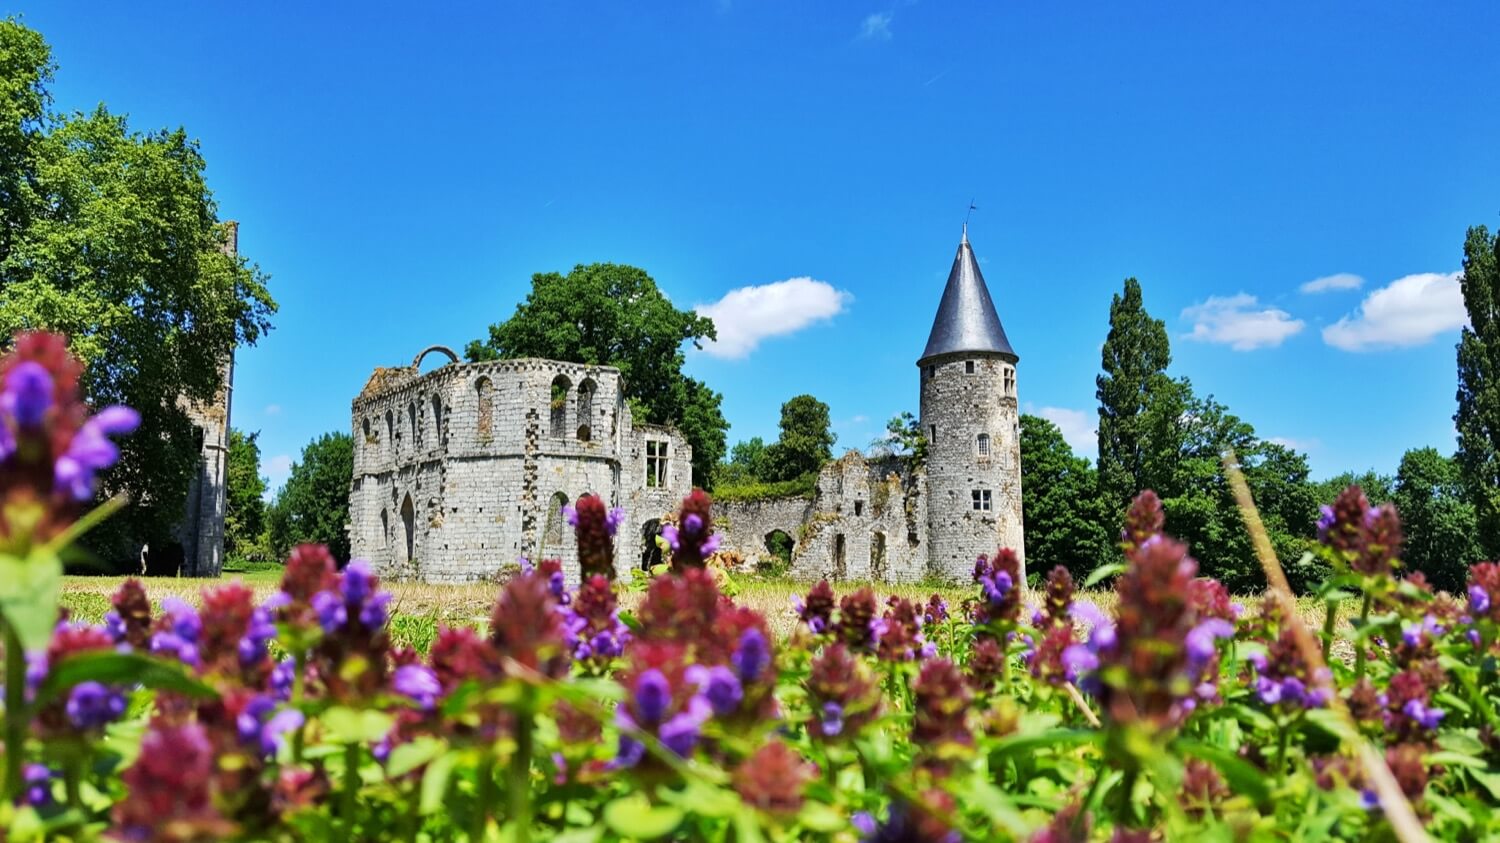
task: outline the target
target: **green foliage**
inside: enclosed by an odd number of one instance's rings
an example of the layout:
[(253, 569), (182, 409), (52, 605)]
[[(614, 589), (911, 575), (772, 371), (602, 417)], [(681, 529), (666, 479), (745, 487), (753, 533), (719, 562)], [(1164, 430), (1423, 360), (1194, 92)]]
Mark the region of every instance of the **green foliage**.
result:
[(752, 481), (735, 484), (725, 484), (715, 488), (714, 499), (720, 502), (744, 502), (770, 500), (784, 498), (797, 498), (812, 499), (816, 493), (817, 473), (810, 473), (790, 480), (771, 482)]
[(1411, 449), (1403, 455), (1397, 475), (1394, 499), (1407, 537), (1402, 560), (1409, 569), (1422, 572), (1435, 587), (1458, 593), (1463, 585), (1468, 565), (1482, 560), (1485, 554), (1480, 546), (1477, 514), (1474, 505), (1465, 495), (1458, 461), (1443, 456), (1434, 448)]
[(1113, 508), (1100, 496), (1096, 472), (1089, 461), (1074, 454), (1058, 427), (1049, 420), (1022, 414), (1020, 440), (1021, 470), (1024, 499), (1023, 514), (1028, 568), (1033, 574), (1044, 575), (1056, 565), (1064, 565), (1080, 582), (1093, 569), (1117, 555)]
[(471, 341), (464, 350), (468, 360), (537, 357), (620, 368), (628, 399), (641, 422), (676, 425), (693, 448), (694, 483), (709, 486), (711, 471), (724, 454), (727, 425), (720, 410), (721, 396), (682, 372), (684, 362), (683, 343), (717, 338), (711, 319), (674, 307), (644, 270), (624, 265), (606, 263), (576, 266), (567, 276), (554, 272), (533, 274), (531, 291), (510, 319), (490, 326), (487, 339)]
[(301, 543), (325, 543), (336, 559), (345, 560), (349, 555), (349, 541), (345, 529), (348, 519), (350, 482), (353, 474), (353, 443), (350, 434), (335, 432), (326, 434), (310, 442), (302, 451), (300, 460), (293, 464), (289, 477), (270, 508), (268, 516), (271, 543), (277, 557), (284, 557), (290, 548)]
[(226, 473), (225, 555), (232, 558), (267, 558), (271, 555), (267, 538), (264, 496), (267, 489), (266, 479), (260, 475), (260, 452), (258, 444), (258, 432), (248, 434), (231, 428)]
[(1127, 278), (1122, 293), (1114, 296), (1110, 308), (1110, 328), (1101, 353), (1103, 373), (1096, 378), (1096, 394), (1099, 401), (1098, 466), (1100, 487), (1107, 499), (1121, 512), (1138, 491), (1157, 485), (1154, 471), (1162, 467), (1152, 458), (1163, 451), (1162, 430), (1172, 423), (1171, 407), (1162, 405), (1176, 395), (1165, 373), (1171, 359), (1169, 343), (1163, 321), (1152, 318), (1144, 308), (1140, 283), (1134, 278)]
[(761, 479), (776, 482), (789, 481), (810, 473), (814, 474), (832, 457), (832, 447), (836, 438), (830, 429), (830, 414), (828, 405), (812, 396), (804, 394), (793, 397), (781, 406), (780, 435), (777, 442), (765, 447)]
[(1458, 432), (1458, 462), (1467, 491), (1476, 508), (1482, 546), (1489, 558), (1500, 556), (1500, 234), (1492, 236), (1483, 225), (1468, 229), (1464, 246), (1463, 274), (1460, 281), (1470, 325), (1463, 329), (1457, 352), (1458, 377), (1457, 410), (1454, 419)]
[(1354, 485), (1362, 489), (1371, 503), (1378, 504), (1390, 501), (1394, 494), (1395, 480), (1392, 476), (1381, 474), (1373, 470), (1367, 470), (1358, 474), (1347, 471), (1325, 480), (1311, 482), (1313, 497), (1320, 502), (1332, 502), (1347, 486)]
[(220, 363), (238, 344), (253, 344), (268, 328), (275, 305), (265, 287), (265, 276), (242, 258), (225, 255), (226, 231), (204, 178), (205, 162), (196, 143), (181, 129), (139, 133), (105, 107), (65, 116), (50, 113), (51, 53), (41, 36), (12, 19), (0, 22), (0, 338), (23, 328), (49, 328), (69, 335), (73, 352), (89, 365), (84, 388), (91, 404), (126, 403), (142, 413), (141, 433), (122, 444), (122, 459), (103, 491), (130, 493), (128, 510), (90, 538), (91, 545), (112, 557), (132, 555), (142, 539), (166, 547), (198, 460), (195, 432), (177, 398), (210, 401), (222, 386)]
[(874, 443), (876, 447), (888, 449), (891, 454), (909, 457), (914, 466), (924, 465), (926, 461), (928, 444), (926, 436), (922, 431), (919, 419), (907, 410), (888, 420), (886, 427), (886, 435)]

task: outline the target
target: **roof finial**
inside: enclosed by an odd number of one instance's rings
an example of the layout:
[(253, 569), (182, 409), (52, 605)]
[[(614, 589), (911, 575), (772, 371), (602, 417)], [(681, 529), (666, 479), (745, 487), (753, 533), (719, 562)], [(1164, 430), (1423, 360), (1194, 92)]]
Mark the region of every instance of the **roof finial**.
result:
[(967, 236), (967, 224), (972, 213), (972, 211), (977, 209), (977, 205), (975, 203), (973, 198), (971, 198), (971, 202), (967, 212), (963, 226), (963, 231), (961, 243), (966, 244), (968, 243)]

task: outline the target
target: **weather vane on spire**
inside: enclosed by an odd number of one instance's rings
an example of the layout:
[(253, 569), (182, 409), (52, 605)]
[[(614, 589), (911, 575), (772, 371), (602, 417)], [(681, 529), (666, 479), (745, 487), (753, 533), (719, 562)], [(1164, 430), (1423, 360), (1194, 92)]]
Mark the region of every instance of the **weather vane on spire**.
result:
[(977, 210), (977, 205), (972, 197), (964, 222), (963, 229), (963, 240), (967, 243), (967, 225), (973, 210)]

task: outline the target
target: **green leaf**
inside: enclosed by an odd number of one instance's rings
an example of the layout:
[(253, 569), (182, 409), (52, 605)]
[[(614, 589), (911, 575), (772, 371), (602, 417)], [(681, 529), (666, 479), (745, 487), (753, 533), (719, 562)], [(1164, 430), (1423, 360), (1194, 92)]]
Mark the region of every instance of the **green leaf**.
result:
[(1473, 756), (1480, 756), (1484, 754), (1485, 750), (1484, 744), (1472, 735), (1465, 732), (1449, 731), (1438, 735), (1437, 744), (1443, 749)]
[(1055, 729), (1035, 734), (1011, 737), (998, 741), (992, 746), (991, 753), (997, 755), (1019, 752), (1032, 752), (1045, 748), (1061, 748), (1095, 743), (1100, 740), (1101, 733), (1093, 730), (1075, 729)]
[(845, 815), (825, 803), (809, 801), (805, 803), (798, 816), (798, 821), (801, 825), (809, 830), (828, 833), (836, 832), (850, 827), (850, 821)]
[(1348, 722), (1333, 711), (1328, 709), (1314, 709), (1307, 712), (1305, 717), (1308, 722), (1324, 730), (1346, 742), (1354, 742), (1359, 738)]
[(343, 706), (335, 706), (324, 712), (319, 719), (329, 740), (334, 743), (347, 744), (373, 744), (384, 738), (389, 732), (394, 724), (394, 717), (384, 712), (367, 709), (355, 709)]
[(1123, 563), (1110, 563), (1096, 568), (1087, 578), (1082, 586), (1085, 590), (1091, 588), (1102, 581), (1125, 571), (1127, 566)]
[(1470, 770), (1469, 775), (1488, 792), (1491, 799), (1500, 801), (1500, 773), (1487, 770)]
[(55, 553), (42, 549), (35, 549), (24, 559), (8, 555), (0, 555), (0, 613), (16, 633), (24, 649), (37, 650), (46, 647), (57, 621), (57, 608), (62, 580), (62, 562)]
[(1212, 763), (1235, 791), (1250, 797), (1257, 805), (1265, 805), (1270, 796), (1265, 773), (1238, 757), (1235, 753), (1218, 746), (1189, 740), (1178, 740), (1172, 745), (1184, 754)]
[(443, 807), (452, 771), (459, 758), (459, 752), (448, 752), (431, 761), (427, 767), (421, 783), (419, 805), (419, 813), (425, 816), (436, 812)]
[(653, 806), (643, 794), (638, 793), (614, 800), (606, 805), (603, 812), (604, 821), (609, 828), (624, 837), (635, 839), (653, 839), (667, 835), (676, 829), (682, 822), (684, 815), (680, 809), (668, 806)]
[(210, 687), (189, 676), (180, 663), (138, 653), (127, 653), (110, 650), (75, 652), (50, 669), (46, 679), (38, 690), (36, 704), (41, 706), (57, 698), (80, 682), (94, 681), (109, 685), (140, 685), (147, 688), (170, 691), (197, 698), (211, 698), (217, 695)]
[(1488, 768), (1488, 764), (1483, 760), (1472, 756), (1450, 751), (1440, 751), (1424, 755), (1424, 762), (1429, 765), (1444, 765), (1483, 770)]
[(552, 843), (595, 843), (603, 836), (603, 828), (596, 827), (569, 829), (550, 836)]
[(431, 736), (419, 736), (408, 742), (399, 744), (391, 750), (386, 767), (387, 774), (393, 778), (402, 776), (431, 761), (447, 750), (447, 743)]
[(990, 782), (975, 778), (971, 778), (965, 801), (981, 809), (991, 823), (1004, 829), (1017, 840), (1028, 839), (1031, 830), (1010, 796)]

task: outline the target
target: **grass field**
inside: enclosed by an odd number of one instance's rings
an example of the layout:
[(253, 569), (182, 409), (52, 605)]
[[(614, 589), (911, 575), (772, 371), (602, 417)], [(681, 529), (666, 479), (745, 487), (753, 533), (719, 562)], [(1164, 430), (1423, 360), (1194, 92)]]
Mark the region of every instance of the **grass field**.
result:
[[(498, 590), (493, 583), (450, 585), (393, 582), (383, 585), (393, 594), (391, 630), (393, 641), (425, 651), (435, 636), (438, 624), (480, 626), (486, 624)], [(792, 597), (804, 594), (811, 584), (783, 579), (736, 578), (736, 601), (762, 613), (777, 636), (789, 635), (797, 619), (791, 608)], [(213, 581), (166, 577), (146, 577), (143, 581), (154, 603), (172, 595), (196, 606), (203, 588), (238, 579), (255, 590), (259, 601), (278, 589), (280, 570), (257, 570), (226, 574), (223, 580)], [(69, 577), (65, 578), (62, 603), (77, 620), (98, 623), (109, 608), (109, 599), (125, 577)], [(892, 594), (923, 602), (933, 593), (942, 594), (953, 611), (976, 593), (974, 588), (926, 584), (898, 585), (879, 584), (873, 587), (882, 601)], [(1303, 597), (1298, 603), (1305, 621), (1314, 629), (1321, 627), (1323, 607), (1315, 601)], [(1081, 591), (1080, 598), (1093, 602), (1108, 614), (1116, 598), (1112, 590)], [(621, 608), (634, 609), (642, 597), (639, 591), (621, 594)], [(866, 584), (850, 582), (837, 585), (835, 590), (840, 596)], [(1258, 598), (1248, 596), (1241, 601), (1252, 609)], [(1341, 617), (1341, 627), (1348, 623)]]

